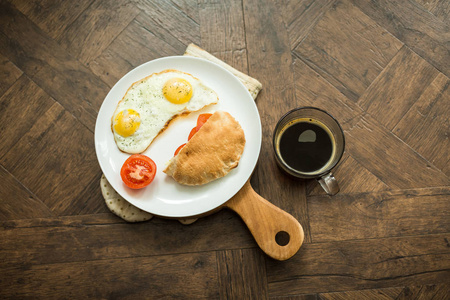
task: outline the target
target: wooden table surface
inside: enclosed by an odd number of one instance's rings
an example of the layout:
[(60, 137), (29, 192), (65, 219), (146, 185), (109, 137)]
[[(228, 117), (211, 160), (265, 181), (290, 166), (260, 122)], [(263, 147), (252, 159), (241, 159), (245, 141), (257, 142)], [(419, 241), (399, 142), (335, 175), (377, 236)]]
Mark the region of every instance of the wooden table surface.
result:
[[(240, 0), (218, 1), (107, 1), (8, 0), (0, 2), (0, 298), (145, 299), (415, 299), (448, 299), (450, 292), (450, 165), (449, 161), (450, 69), (450, 6), (447, 0), (372, 1), (366, 0), (324, 0), (272, 1)], [(294, 216), (304, 227), (305, 242), (297, 254), (283, 262), (271, 259), (260, 250), (249, 231), (238, 215), (225, 209), (187, 226), (176, 221), (159, 218), (136, 224), (126, 223), (108, 210), (101, 195), (99, 181), (102, 174), (94, 150), (94, 127), (98, 110), (111, 87), (125, 74), (138, 65), (160, 57), (182, 54), (189, 43), (195, 43), (237, 69), (259, 80), (264, 86), (256, 101), (262, 121), (263, 138), (260, 158), (251, 180), (252, 187), (263, 197)], [(341, 193), (332, 197), (326, 195), (315, 181), (302, 182), (286, 176), (277, 168), (272, 151), (271, 137), (276, 122), (287, 110), (307, 105), (323, 108), (336, 117), (344, 128), (347, 145), (343, 158), (333, 172), (341, 185)]]

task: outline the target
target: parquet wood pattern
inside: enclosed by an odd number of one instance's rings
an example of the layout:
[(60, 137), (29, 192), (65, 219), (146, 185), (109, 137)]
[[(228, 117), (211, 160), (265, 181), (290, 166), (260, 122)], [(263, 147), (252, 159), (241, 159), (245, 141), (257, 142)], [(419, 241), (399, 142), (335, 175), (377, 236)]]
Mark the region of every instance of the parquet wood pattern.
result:
[[(363, 299), (450, 299), (450, 255), (450, 91), (450, 4), (444, 0), (371, 1), (367, 0), (182, 0), (156, 1), (134, 0), (117, 1), (0, 0), (0, 299), (83, 299)], [(243, 222), (233, 212), (224, 210), (202, 218), (188, 227), (175, 220), (157, 218), (141, 223), (129, 224), (110, 213), (103, 201), (99, 186), (101, 171), (94, 151), (94, 130), (97, 113), (109, 89), (125, 74), (142, 63), (164, 56), (182, 55), (190, 42), (196, 44), (237, 69), (258, 79), (264, 86), (256, 101), (261, 118), (263, 134), (261, 154), (251, 182), (255, 191), (299, 220), (305, 231), (305, 241), (299, 252), (286, 262), (274, 261), (261, 251)], [(326, 110), (339, 120), (345, 132), (347, 150), (334, 172), (342, 190), (336, 196), (328, 197), (315, 181), (298, 181), (283, 174), (276, 165), (272, 148), (272, 133), (278, 119), (287, 111), (298, 106), (315, 106)]]

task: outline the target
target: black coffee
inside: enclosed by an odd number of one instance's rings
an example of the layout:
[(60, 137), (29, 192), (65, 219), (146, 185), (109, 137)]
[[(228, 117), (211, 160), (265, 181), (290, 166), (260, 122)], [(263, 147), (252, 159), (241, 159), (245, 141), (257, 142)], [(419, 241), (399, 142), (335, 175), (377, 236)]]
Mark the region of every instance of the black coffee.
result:
[(279, 145), (280, 154), (285, 163), (299, 172), (310, 173), (320, 170), (330, 161), (333, 153), (333, 143), (330, 135), (321, 123), (315, 121), (310, 119), (301, 119), (292, 122), (281, 134)]

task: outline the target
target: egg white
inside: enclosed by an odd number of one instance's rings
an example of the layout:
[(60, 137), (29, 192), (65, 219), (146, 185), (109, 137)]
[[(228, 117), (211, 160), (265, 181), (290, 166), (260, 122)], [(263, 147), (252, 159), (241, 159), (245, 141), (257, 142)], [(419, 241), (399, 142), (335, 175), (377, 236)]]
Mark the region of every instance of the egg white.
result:
[[(205, 85), (198, 79), (187, 73), (175, 70), (166, 70), (159, 73), (155, 73), (133, 84), (128, 90), (123, 98), (118, 104), (116, 109), (112, 117), (112, 128), (116, 144), (121, 151), (132, 154), (144, 152), (156, 137), (165, 127), (168, 121), (172, 120), (175, 116), (186, 113), (197, 111), (208, 105), (218, 103), (218, 97), (215, 91)], [(191, 99), (187, 102), (182, 104), (175, 104), (167, 100), (163, 94), (163, 86), (170, 78), (181, 78), (186, 80), (191, 84), (193, 92)], [(118, 113), (127, 109), (132, 109), (138, 112), (140, 116), (140, 125), (136, 132), (128, 137), (124, 137), (115, 132), (113, 124), (115, 118)]]

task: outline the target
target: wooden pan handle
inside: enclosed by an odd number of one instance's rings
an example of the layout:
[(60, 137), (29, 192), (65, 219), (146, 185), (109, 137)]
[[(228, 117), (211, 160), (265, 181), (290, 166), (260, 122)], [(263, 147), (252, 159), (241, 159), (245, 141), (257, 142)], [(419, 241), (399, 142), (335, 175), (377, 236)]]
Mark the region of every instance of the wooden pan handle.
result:
[(279, 260), (285, 260), (291, 257), (298, 251), (304, 240), (304, 234), (303, 229), (299, 222), (291, 215), (272, 204), (256, 193), (251, 186), (248, 180), (241, 190), (232, 198), (223, 205), (239, 214), (248, 227), (260, 248), (268, 255), (273, 258)]

